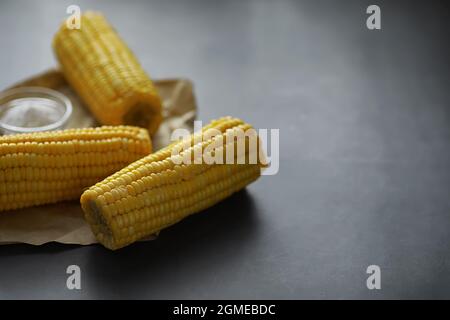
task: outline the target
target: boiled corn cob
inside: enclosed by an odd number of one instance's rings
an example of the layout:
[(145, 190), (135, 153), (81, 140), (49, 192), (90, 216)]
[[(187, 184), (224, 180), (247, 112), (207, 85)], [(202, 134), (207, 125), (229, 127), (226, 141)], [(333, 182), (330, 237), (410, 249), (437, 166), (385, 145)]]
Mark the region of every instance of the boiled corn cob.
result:
[(86, 12), (81, 17), (81, 29), (68, 29), (65, 23), (61, 26), (54, 38), (53, 45), (56, 56), (60, 63), (63, 73), (67, 80), (88, 106), (99, 122), (106, 125), (134, 125), (147, 128), (151, 135), (157, 130), (162, 120), (162, 110), (160, 98), (151, 80), (142, 68), (134, 55), (118, 35), (113, 28), (101, 14), (93, 12)]
[[(196, 150), (205, 150), (220, 138), (225, 141), (224, 150), (231, 148), (235, 151), (239, 140), (232, 135), (237, 129), (246, 130), (252, 127), (240, 120), (226, 117), (212, 122), (201, 131), (182, 141), (176, 142), (161, 150), (137, 161), (95, 185), (82, 194), (81, 203), (86, 218), (99, 242), (109, 249), (115, 250), (169, 226), (190, 215), (213, 205), (257, 179), (260, 175), (261, 164), (259, 160), (252, 164), (248, 161), (243, 164), (236, 164), (238, 157), (249, 159), (249, 141), (244, 137), (245, 152), (234, 152), (233, 160), (235, 164), (196, 164)], [(221, 135), (213, 138), (208, 137), (209, 129), (216, 129)], [(183, 145), (188, 147), (178, 154), (173, 154), (174, 149), (180, 149)], [(180, 163), (180, 157), (192, 160), (191, 164)]]
[(121, 126), (109, 127), (105, 126), (97, 128), (71, 129), (36, 133), (0, 136), (0, 211), (14, 209), (79, 198), (84, 189), (94, 184), (127, 165), (151, 152), (151, 144), (147, 131), (141, 128), (128, 126)]

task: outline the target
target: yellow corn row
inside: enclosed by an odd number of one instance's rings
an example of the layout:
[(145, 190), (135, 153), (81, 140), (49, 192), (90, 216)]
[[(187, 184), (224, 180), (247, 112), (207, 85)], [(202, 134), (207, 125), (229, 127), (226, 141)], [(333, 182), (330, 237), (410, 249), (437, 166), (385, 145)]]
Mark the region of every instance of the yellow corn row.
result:
[(79, 198), (84, 189), (94, 184), (127, 165), (151, 152), (151, 144), (147, 131), (141, 128), (128, 126), (118, 126), (110, 127), (106, 126), (97, 128), (71, 129), (55, 131), (0, 136), (0, 211), (20, 208)]
[[(249, 162), (249, 139), (234, 137), (234, 131), (251, 129), (251, 126), (240, 120), (226, 117), (212, 122), (200, 132), (182, 141), (176, 142), (161, 150), (137, 161), (95, 185), (82, 194), (81, 203), (86, 218), (99, 242), (109, 249), (117, 249), (156, 232), (173, 224), (190, 215), (213, 205), (248, 185), (260, 176), (261, 166), (259, 160), (253, 164)], [(206, 150), (218, 141), (225, 141), (222, 147), (215, 145), (214, 153), (234, 149), (233, 164), (209, 164), (196, 162), (196, 151)], [(241, 153), (237, 152), (238, 141), (244, 141), (245, 150)], [(215, 129), (220, 135), (210, 138), (210, 129)], [(238, 158), (248, 160), (243, 164), (235, 164)], [(190, 164), (180, 161), (180, 157), (192, 160)], [(200, 158), (204, 158), (204, 153), (200, 151)], [(174, 149), (182, 152), (173, 154)]]
[(99, 122), (106, 125), (134, 125), (147, 128), (151, 135), (155, 133), (162, 120), (162, 110), (160, 98), (151, 80), (142, 68), (134, 55), (107, 21), (102, 14), (91, 12), (85, 12), (81, 17), (81, 29), (69, 29), (64, 22), (53, 40), (54, 50), (66, 79), (85, 102)]

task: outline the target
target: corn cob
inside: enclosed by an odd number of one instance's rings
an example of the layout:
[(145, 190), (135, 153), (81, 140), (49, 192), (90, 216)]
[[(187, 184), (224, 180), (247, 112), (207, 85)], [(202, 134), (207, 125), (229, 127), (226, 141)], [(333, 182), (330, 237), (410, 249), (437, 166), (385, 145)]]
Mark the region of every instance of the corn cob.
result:
[(0, 211), (14, 209), (79, 198), (84, 189), (94, 184), (127, 165), (151, 152), (151, 144), (147, 131), (141, 128), (127, 126), (105, 127), (96, 128), (72, 129), (24, 134), (0, 136)]
[[(98, 240), (106, 247), (113, 250), (120, 248), (169, 226), (192, 214), (211, 206), (244, 187), (255, 180), (260, 176), (261, 162), (240, 164), (196, 164), (195, 157), (196, 150), (204, 150), (219, 138), (232, 137), (234, 138), (225, 140), (224, 150), (231, 148), (236, 149), (239, 139), (233, 137), (234, 131), (238, 129), (246, 130), (252, 127), (240, 120), (226, 117), (212, 122), (200, 132), (183, 141), (178, 141), (159, 151), (135, 162), (125, 168), (93, 186), (82, 194), (81, 203), (86, 219)], [(248, 140), (244, 140), (245, 152), (240, 154), (235, 151), (233, 157), (234, 163), (240, 157), (249, 158)], [(209, 129), (217, 129), (221, 136), (212, 138), (208, 137)], [(185, 149), (178, 155), (173, 155), (173, 150), (187, 144), (191, 147)], [(180, 163), (179, 157), (186, 156), (194, 161), (189, 164)], [(197, 142), (199, 137), (203, 141)]]
[(93, 12), (86, 12), (81, 17), (81, 28), (72, 30), (67, 28), (65, 22), (60, 28), (53, 41), (53, 47), (66, 79), (85, 102), (99, 122), (106, 125), (135, 125), (147, 128), (151, 135), (155, 133), (162, 120), (162, 113), (161, 101), (151, 80), (142, 68), (134, 55), (107, 21), (101, 14)]

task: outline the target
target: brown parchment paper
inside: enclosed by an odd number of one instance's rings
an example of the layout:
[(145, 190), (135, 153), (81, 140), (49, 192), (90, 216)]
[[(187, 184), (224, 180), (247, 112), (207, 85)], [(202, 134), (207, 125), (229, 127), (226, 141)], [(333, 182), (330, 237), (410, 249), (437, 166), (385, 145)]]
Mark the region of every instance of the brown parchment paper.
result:
[[(97, 242), (88, 225), (84, 220), (79, 200), (10, 211), (0, 212), (0, 244), (25, 243), (35, 245), (40, 245), (50, 242), (85, 245), (92, 244)], [(192, 82), (186, 79), (167, 79), (153, 81), (163, 101), (163, 115), (164, 119), (158, 131), (152, 138), (153, 150), (157, 150), (170, 143), (170, 133), (177, 128), (186, 128), (192, 132), (197, 109)], [(99, 125), (79, 98), (66, 82), (61, 72), (55, 69), (43, 73), (12, 86), (11, 88), (25, 86), (37, 86), (50, 88), (62, 92), (73, 102), (73, 113), (66, 128), (90, 127)], [(151, 236), (145, 240), (156, 238)]]

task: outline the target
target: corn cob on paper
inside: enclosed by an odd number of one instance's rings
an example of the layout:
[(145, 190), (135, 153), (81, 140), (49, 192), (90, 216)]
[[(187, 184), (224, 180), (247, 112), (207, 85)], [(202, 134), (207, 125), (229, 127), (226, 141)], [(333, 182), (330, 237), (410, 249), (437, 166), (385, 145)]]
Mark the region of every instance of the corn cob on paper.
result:
[(46, 204), (78, 199), (83, 190), (127, 165), (151, 153), (151, 141), (147, 130), (139, 127), (129, 126), (104, 126), (93, 128), (80, 128), (8, 135), (0, 136), (0, 212)]
[[(190, 215), (212, 206), (245, 187), (259, 178), (265, 159), (256, 131), (248, 124), (239, 119), (226, 117), (211, 122), (200, 131), (136, 161), (86, 190), (81, 197), (81, 204), (87, 220), (100, 243), (112, 250), (121, 248), (174, 224)], [(210, 158), (214, 153), (214, 159)]]
[[(86, 245), (98, 242), (84, 219), (78, 199), (77, 201), (63, 202), (17, 210), (12, 214), (0, 214), (0, 244), (21, 243), (26, 243), (34, 245), (39, 245), (49, 242)], [(163, 121), (156, 134), (152, 137), (153, 149), (156, 150), (170, 143), (170, 132), (176, 128), (185, 128), (192, 131), (192, 123), (196, 113), (196, 104), (191, 81), (184, 79), (154, 80), (154, 85), (162, 100), (163, 110)], [(73, 113), (67, 128), (85, 128), (99, 125), (90, 112), (81, 101), (80, 97), (69, 86), (61, 72), (57, 70), (49, 70), (41, 74), (16, 84), (12, 87), (31, 86), (37, 86), (50, 88), (58, 91), (68, 96), (73, 105)]]
[(143, 127), (148, 129), (149, 133), (153, 136), (162, 121), (162, 113), (161, 100), (153, 82), (142, 68), (136, 57), (101, 13), (89, 11), (84, 13), (81, 18), (84, 27), (78, 30), (73, 30), (67, 27), (66, 23), (62, 24), (53, 41), (53, 48), (62, 70), (66, 79), (80, 96), (100, 123), (104, 125), (134, 125)]

